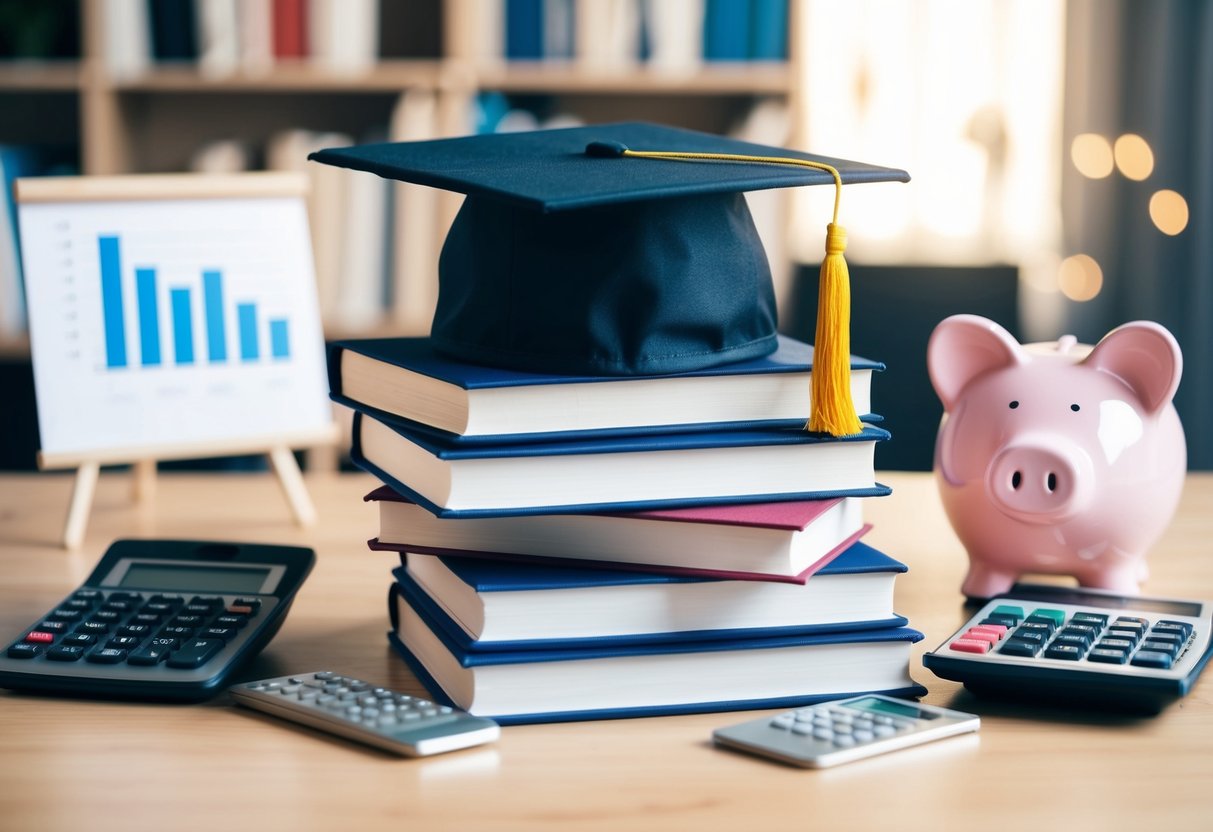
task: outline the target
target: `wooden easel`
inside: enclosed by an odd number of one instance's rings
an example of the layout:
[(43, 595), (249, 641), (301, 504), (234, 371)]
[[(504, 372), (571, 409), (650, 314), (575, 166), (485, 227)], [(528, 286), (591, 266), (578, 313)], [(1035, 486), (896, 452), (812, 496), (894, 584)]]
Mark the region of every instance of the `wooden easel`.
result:
[(43, 470), (76, 468), (76, 475), (61, 542), (66, 549), (75, 550), (82, 544), (102, 464), (132, 463), (132, 498), (135, 503), (148, 503), (154, 500), (156, 488), (157, 462), (161, 460), (207, 458), (221, 456), (263, 453), (267, 455), (296, 524), (306, 528), (315, 524), (316, 513), (291, 447), (316, 447), (334, 444), (339, 436), (337, 426), (333, 425), (330, 430), (291, 437), (287, 440), (268, 444), (261, 442), (186, 445), (139, 450), (115, 450), (83, 458), (39, 453), (38, 466)]

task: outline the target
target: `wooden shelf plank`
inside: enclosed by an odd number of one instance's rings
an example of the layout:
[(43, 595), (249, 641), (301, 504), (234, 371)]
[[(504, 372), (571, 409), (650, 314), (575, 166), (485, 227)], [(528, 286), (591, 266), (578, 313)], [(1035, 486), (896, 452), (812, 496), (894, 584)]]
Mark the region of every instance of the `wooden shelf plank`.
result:
[(437, 85), (443, 64), (438, 61), (383, 61), (366, 71), (338, 71), (306, 63), (281, 63), (262, 73), (239, 72), (217, 76), (206, 75), (191, 65), (172, 66), (162, 65), (139, 77), (117, 83), (114, 87), (121, 92), (166, 93), (252, 93), (398, 92), (411, 87)]
[(728, 64), (706, 64), (686, 73), (654, 70), (643, 66), (614, 69), (595, 69), (571, 63), (541, 62), (537, 63), (511, 63), (479, 69), (477, 80), (482, 88), (511, 92), (538, 92), (637, 95), (687, 94), (692, 95), (785, 95), (791, 90), (791, 75), (788, 65), (780, 62), (763, 62)]
[(78, 91), (81, 81), (81, 68), (79, 62), (69, 61), (59, 62), (37, 61), (0, 61), (0, 92), (69, 92)]

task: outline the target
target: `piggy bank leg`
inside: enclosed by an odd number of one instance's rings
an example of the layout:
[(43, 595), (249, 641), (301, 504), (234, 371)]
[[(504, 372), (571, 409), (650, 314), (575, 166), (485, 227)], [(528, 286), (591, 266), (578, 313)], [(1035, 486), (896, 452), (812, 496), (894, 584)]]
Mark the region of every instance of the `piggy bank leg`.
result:
[(969, 571), (962, 585), (962, 591), (965, 596), (972, 598), (987, 598), (1008, 591), (1018, 576), (1014, 573), (994, 569), (983, 563), (971, 562)]
[(1117, 593), (1134, 595), (1139, 593), (1140, 589), (1139, 583), (1147, 569), (1141, 561), (1112, 568), (1106, 568), (1076, 576), (1081, 586), (1092, 588), (1109, 590)]

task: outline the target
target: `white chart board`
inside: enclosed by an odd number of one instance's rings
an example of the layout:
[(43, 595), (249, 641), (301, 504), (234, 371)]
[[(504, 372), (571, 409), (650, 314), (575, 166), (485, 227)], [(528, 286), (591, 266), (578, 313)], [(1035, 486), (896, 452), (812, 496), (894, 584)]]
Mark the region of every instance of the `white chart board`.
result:
[(186, 175), (20, 179), (16, 188), (41, 445), (40, 462), (43, 468), (71, 467), (83, 460), (114, 461), (252, 452), (273, 447), (301, 447), (330, 441), (334, 435), (305, 201), (306, 180), (293, 174), (257, 173), (228, 176)]

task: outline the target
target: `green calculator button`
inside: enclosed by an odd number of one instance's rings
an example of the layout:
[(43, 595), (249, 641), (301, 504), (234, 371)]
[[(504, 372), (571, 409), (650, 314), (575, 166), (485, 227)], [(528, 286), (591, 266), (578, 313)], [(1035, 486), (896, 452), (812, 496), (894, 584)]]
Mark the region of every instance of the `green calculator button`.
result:
[(1007, 605), (998, 605), (990, 614), (994, 616), (999, 616), (1014, 617), (1016, 621), (1024, 619), (1024, 612), (1023, 607)]
[(1058, 627), (1065, 621), (1066, 616), (1064, 611), (1053, 609), (1041, 608), (1033, 611), (1031, 615), (1048, 618), (1053, 620)]

